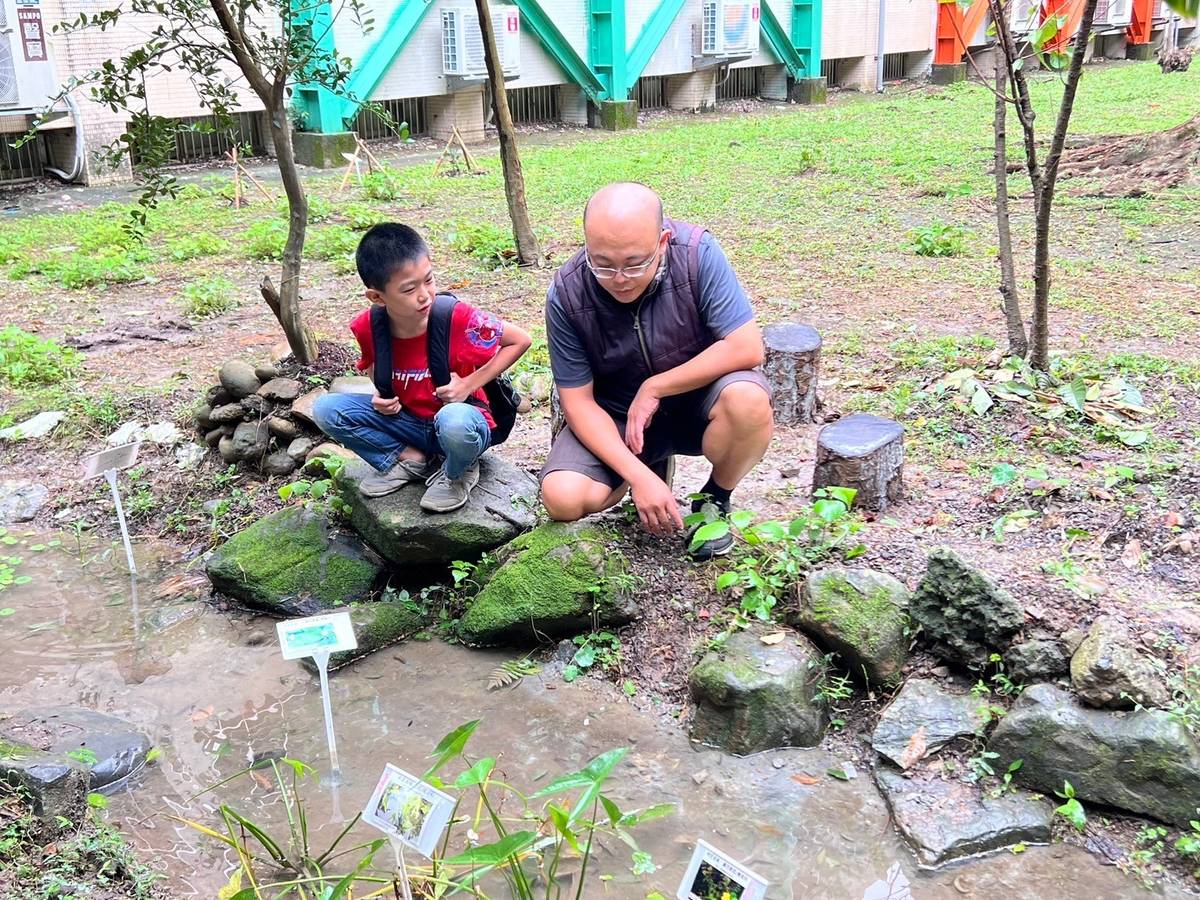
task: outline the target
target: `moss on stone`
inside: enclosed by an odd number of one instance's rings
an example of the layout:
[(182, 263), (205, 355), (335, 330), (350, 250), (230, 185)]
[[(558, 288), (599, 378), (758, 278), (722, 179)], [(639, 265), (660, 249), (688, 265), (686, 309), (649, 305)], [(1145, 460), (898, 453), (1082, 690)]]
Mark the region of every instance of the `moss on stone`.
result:
[(622, 608), (626, 599), (614, 580), (628, 569), (623, 555), (612, 547), (612, 536), (596, 527), (549, 523), (522, 535), (500, 549), (494, 562), (479, 573), (483, 586), (460, 623), (467, 640), (486, 641), (521, 632), (534, 636), (540, 631), (549, 634), (577, 628), (595, 615), (600, 624), (628, 619)]
[(867, 569), (828, 568), (811, 574), (802, 591), (800, 607), (794, 621), (825, 646), (842, 656), (847, 668), (856, 673), (864, 672), (868, 680), (877, 684), (890, 684), (896, 681), (907, 657), (908, 593), (904, 585), (893, 577)]
[(817, 622), (837, 622), (846, 637), (858, 646), (872, 652), (878, 652), (888, 644), (888, 631), (907, 625), (907, 615), (895, 603), (890, 592), (882, 586), (878, 586), (865, 593), (858, 590), (845, 576), (838, 574), (822, 580), (813, 597), (811, 612)]

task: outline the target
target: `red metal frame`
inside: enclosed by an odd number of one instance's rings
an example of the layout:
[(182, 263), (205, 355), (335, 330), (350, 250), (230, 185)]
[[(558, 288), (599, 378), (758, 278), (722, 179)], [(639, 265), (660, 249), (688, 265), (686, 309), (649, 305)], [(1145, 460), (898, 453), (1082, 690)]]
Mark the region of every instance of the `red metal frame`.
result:
[(939, 2), (934, 63), (938, 65), (955, 64), (962, 62), (967, 41), (976, 33), (986, 16), (988, 9), (988, 0), (975, 0), (965, 14), (956, 2)]
[(1146, 44), (1150, 42), (1153, 28), (1153, 22), (1154, 0), (1133, 0), (1131, 23), (1127, 30), (1128, 44)]

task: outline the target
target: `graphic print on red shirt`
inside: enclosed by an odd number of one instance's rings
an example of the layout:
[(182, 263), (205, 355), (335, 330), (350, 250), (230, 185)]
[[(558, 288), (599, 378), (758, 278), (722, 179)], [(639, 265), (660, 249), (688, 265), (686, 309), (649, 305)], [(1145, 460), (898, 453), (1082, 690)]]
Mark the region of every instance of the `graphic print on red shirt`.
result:
[[(451, 371), (464, 379), (492, 360), (498, 351), (503, 329), (503, 321), (460, 300), (454, 308), (450, 326), (449, 359)], [(419, 418), (431, 419), (443, 405), (436, 397), (428, 365), (427, 334), (411, 338), (392, 338), (393, 389), (403, 408)], [(375, 358), (368, 307), (351, 321), (350, 328), (359, 345), (361, 357), (356, 367), (361, 371), (369, 369)], [(490, 427), (495, 427), (495, 422), (486, 404), (486, 393), (481, 388), (472, 395), (482, 403), (482, 409)]]

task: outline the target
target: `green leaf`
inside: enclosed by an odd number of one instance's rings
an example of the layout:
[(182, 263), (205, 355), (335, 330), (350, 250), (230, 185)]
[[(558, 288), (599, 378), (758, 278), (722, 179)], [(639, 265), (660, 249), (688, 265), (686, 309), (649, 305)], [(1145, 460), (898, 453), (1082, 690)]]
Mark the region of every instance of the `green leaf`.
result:
[(768, 521), (756, 525), (749, 531), (762, 542), (776, 542), (784, 540), (788, 537), (788, 531), (782, 523), (775, 521)]
[(748, 510), (736, 510), (729, 514), (729, 520), (732, 525), (740, 530), (746, 529), (751, 523), (753, 519), (753, 513)]
[(694, 550), (709, 541), (725, 537), (730, 532), (730, 524), (722, 520), (717, 520), (706, 524), (700, 527), (693, 536), (690, 545), (690, 549)]
[(1143, 445), (1149, 440), (1149, 432), (1142, 430), (1122, 430), (1117, 432), (1118, 439), (1125, 445), (1131, 447), (1138, 447)]
[(655, 805), (642, 810), (631, 812), (622, 816), (617, 824), (621, 827), (631, 827), (672, 814), (675, 809), (674, 805), (669, 803)]
[(1005, 486), (1012, 483), (1017, 479), (1019, 472), (1017, 468), (1009, 463), (999, 463), (991, 469), (991, 482), (993, 486)]
[(993, 400), (986, 390), (981, 386), (976, 388), (972, 395), (970, 403), (973, 410), (977, 415), (982, 416), (994, 405)]
[(162, 755), (162, 749), (158, 747), (152, 747), (148, 752), (146, 756), (146, 763), (150, 764), (159, 759)]
[(637, 693), (637, 689), (636, 685), (632, 680), (626, 679), (623, 684), (622, 689), (625, 695), (631, 697)]
[(1173, 10), (1188, 18), (1195, 18), (1200, 17), (1200, 0), (1165, 0), (1167, 6)]
[(6, 617), (10, 616), (14, 614), (16, 610), (13, 608), (4, 608), (0, 610), (0, 617)]
[(836, 779), (844, 781), (849, 781), (850, 779), (848, 774), (842, 768), (827, 768), (826, 774)]
[(857, 489), (846, 487), (836, 486), (832, 486), (824, 489), (828, 495), (834, 499), (842, 502), (848, 509), (853, 506), (854, 500), (858, 492)]
[(487, 780), (495, 766), (496, 758), (484, 758), (475, 763), (472, 767), (461, 774), (454, 782), (454, 787), (461, 789), (484, 784)]
[(343, 897), (348, 896), (348, 892), (364, 869), (372, 862), (375, 855), (382, 846), (386, 843), (386, 839), (377, 839), (370, 842), (367, 853), (360, 859), (355, 868), (340, 880), (329, 894), (321, 900), (339, 900)]
[(846, 507), (840, 500), (825, 499), (815, 500), (812, 506), (813, 513), (824, 522), (831, 523), (842, 517), (846, 512)]
[(564, 667), (562, 675), (564, 683), (571, 683), (577, 679), (581, 673), (581, 670), (575, 665), (569, 664)]
[(467, 742), (482, 720), (477, 719), (465, 723), (444, 736), (429, 757), (435, 761), (424, 774), (422, 778), (427, 778), (436, 772), (454, 757), (462, 752)]
[(621, 819), (623, 815), (615, 802), (606, 796), (602, 795), (599, 797), (601, 804), (609, 818), (610, 824), (615, 827)]
[(596, 656), (594, 648), (589, 644), (585, 644), (576, 651), (572, 660), (575, 665), (581, 669), (585, 669), (589, 668), (594, 664)]
[(727, 571), (718, 576), (715, 585), (717, 590), (725, 590), (734, 585), (739, 579), (739, 574), (735, 571)]
[(576, 852), (582, 853), (576, 833), (570, 828), (569, 815), (566, 809), (549, 802), (547, 808), (554, 826), (559, 833)]
[(1059, 390), (1059, 395), (1067, 405), (1082, 415), (1087, 391), (1087, 383), (1081, 378), (1077, 378), (1068, 384), (1062, 385)]
[(537, 833), (530, 831), (512, 832), (496, 842), (471, 848), (462, 853), (443, 859), (442, 864), (447, 866), (456, 867), (496, 866), (531, 846), (537, 837)]
[(87, 795), (87, 803), (91, 808), (104, 810), (108, 808), (109, 804), (108, 798), (98, 793), (92, 792)]
[(636, 876), (650, 875), (657, 871), (658, 867), (653, 861), (650, 853), (638, 850), (632, 854), (632, 862), (631, 871)]
[(1060, 815), (1073, 825), (1077, 830), (1082, 831), (1086, 830), (1087, 818), (1086, 813), (1080, 801), (1072, 797), (1063, 804), (1056, 808), (1055, 812)]

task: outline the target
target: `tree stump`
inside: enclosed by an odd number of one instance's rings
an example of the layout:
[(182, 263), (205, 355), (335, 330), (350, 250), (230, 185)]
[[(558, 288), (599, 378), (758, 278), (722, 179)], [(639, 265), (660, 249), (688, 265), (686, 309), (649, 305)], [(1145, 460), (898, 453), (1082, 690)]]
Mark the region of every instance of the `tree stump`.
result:
[(903, 428), (895, 421), (868, 414), (853, 414), (823, 428), (818, 436), (813, 485), (814, 489), (833, 486), (849, 487), (856, 490), (855, 505), (864, 509), (881, 511), (902, 497), (903, 447)]
[(815, 328), (795, 323), (779, 323), (766, 326), (763, 330), (765, 353), (763, 371), (772, 389), (775, 422), (782, 426), (812, 423), (817, 401), (818, 374), (821, 338)]

